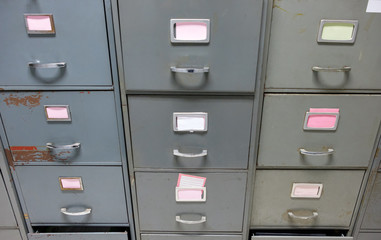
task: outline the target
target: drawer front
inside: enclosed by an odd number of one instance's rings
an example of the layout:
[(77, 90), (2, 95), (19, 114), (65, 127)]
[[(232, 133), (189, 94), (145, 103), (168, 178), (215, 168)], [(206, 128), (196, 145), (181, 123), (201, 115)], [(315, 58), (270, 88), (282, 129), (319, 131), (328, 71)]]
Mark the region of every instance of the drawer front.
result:
[(381, 227), (379, 223), (381, 222), (381, 173), (378, 173), (372, 190), (369, 202), (367, 206), (365, 215), (361, 226), (363, 230), (364, 229), (374, 229), (381, 230)]
[[(9, 200), (7, 191), (4, 184), (2, 175), (0, 170), (0, 228), (3, 227), (15, 227), (17, 226), (10, 202)], [(0, 160), (3, 161), (3, 159)]]
[[(253, 208), (251, 220), (251, 225), (257, 227), (306, 227), (349, 227), (363, 178), (364, 172), (360, 170), (352, 171), (318, 170), (257, 170), (254, 191)], [(294, 183), (305, 184), (321, 184), (320, 189), (321, 193), (320, 197), (315, 196), (311, 197), (313, 189), (311, 188), (300, 186), (294, 189)]]
[[(242, 231), (243, 215), (246, 185), (246, 174), (242, 173), (186, 173), (202, 177), (206, 177), (206, 202), (176, 202), (176, 189), (179, 173), (149, 173), (137, 172), (135, 175), (137, 192), (140, 227), (141, 231), (231, 231)], [(191, 224), (178, 222), (182, 220), (187, 221), (196, 221), (200, 223)], [(175, 220), (178, 215), (179, 221)], [(201, 220), (205, 217), (205, 220)]]
[[(2, 117), (11, 149), (12, 154), (15, 162), (21, 162), (25, 164), (36, 162), (46, 162), (58, 164), (95, 163), (110, 162), (120, 163), (120, 148), (118, 140), (117, 120), (116, 118), (114, 96), (112, 92), (29, 92), (22, 93), (18, 92), (0, 94), (0, 105)], [(70, 113), (63, 116), (62, 112), (53, 108), (50, 110), (45, 110), (45, 106), (57, 106), (63, 106), (67, 105)], [(55, 119), (55, 117), (65, 117), (69, 116), (70, 121), (48, 121), (47, 117)], [(80, 143), (79, 147), (74, 145), (76, 143)], [(51, 143), (49, 148), (47, 143)]]
[[(120, 12), (122, 45), (124, 58), (124, 70), (127, 90), (178, 91), (193, 91), (253, 92), (255, 87), (256, 69), (258, 54), (261, 21), (262, 1), (258, 0), (212, 0), (208, 1), (196, 0), (192, 1), (186, 0), (165, 0), (158, 2), (154, 0), (143, 0), (138, 2), (132, 1), (122, 1), (119, 6)], [(209, 42), (179, 42), (171, 43), (171, 28), (181, 31), (182, 35), (193, 34), (175, 23), (171, 25), (171, 19), (201, 19), (209, 21), (210, 26), (205, 28), (210, 32)], [(205, 29), (200, 31), (202, 36), (182, 36), (182, 39), (204, 39)], [(175, 72), (179, 69), (197, 69), (192, 73), (183, 73)], [(205, 67), (209, 68), (207, 72), (203, 72)], [(172, 72), (171, 67), (178, 68)]]
[(0, 239), (13, 240), (22, 240), (19, 230), (12, 230), (4, 229), (0, 229)]
[(28, 239), (31, 240), (69, 240), (67, 239), (74, 240), (128, 240), (128, 236), (127, 233), (31, 233), (33, 234), (28, 234)]
[(141, 237), (142, 240), (193, 240), (242, 240), (242, 236), (240, 235), (190, 235), (170, 234), (142, 234)]
[[(367, 167), (369, 163), (381, 117), (378, 110), (381, 106), (381, 95), (310, 95), (306, 94), (300, 95), (294, 95), (270, 94), (265, 96), (262, 122), (258, 166), (319, 166), (336, 167), (340, 166), (361, 167)], [(307, 113), (311, 112), (310, 108), (323, 108), (322, 112), (328, 111), (324, 108), (335, 109), (339, 111), (337, 126), (337, 130), (304, 130), (304, 124)], [(325, 122), (325, 115), (314, 115), (316, 119), (312, 119), (311, 126), (318, 128), (325, 127), (331, 124), (329, 121)], [(311, 119), (307, 116), (308, 122)], [(304, 149), (308, 153), (303, 153)], [(311, 154), (314, 152), (318, 154)]]
[[(253, 101), (250, 97), (231, 98), (221, 97), (150, 97), (132, 96), (128, 98), (129, 102), (131, 132), (134, 160), (134, 167), (167, 168), (234, 168), (247, 169)], [(178, 125), (176, 120), (174, 124), (173, 115), (180, 112), (189, 114), (197, 112), (207, 113), (207, 124), (206, 131), (185, 132), (174, 130), (174, 125)], [(174, 150), (187, 154), (186, 156), (174, 156)], [(199, 154), (205, 151), (207, 156), (189, 156), (189, 154)]]
[[(372, 13), (365, 13), (368, 1), (346, 0), (337, 0), (333, 1), (327, 0), (315, 1), (301, 0), (291, 0), (287, 1), (275, 1), (273, 11), (266, 83), (266, 88), (321, 89), (381, 89), (381, 83), (379, 79), (379, 63), (381, 56), (381, 51), (374, 51), (374, 46), (378, 43), (381, 36), (381, 15)], [(358, 20), (358, 29), (354, 44), (346, 43), (341, 44), (333, 43), (318, 43), (317, 38), (321, 19), (336, 20)], [(334, 68), (339, 69), (345, 67), (351, 67), (350, 72), (336, 72), (312, 71), (312, 67)], [(332, 39), (336, 38), (326, 35)]]
[[(79, 166), (72, 167), (56, 166), (20, 166), (15, 168), (20, 183), (22, 194), (24, 198), (31, 223), (63, 223), (67, 224), (116, 223), (120, 224), (128, 222), (127, 218), (126, 201), (124, 192), (122, 171), (120, 167), (101, 167)], [(71, 178), (80, 178), (80, 183), (76, 182), (67, 182)], [(79, 216), (72, 216), (67, 214), (80, 212), (84, 215)], [(82, 186), (83, 190), (78, 190), (77, 183)], [(76, 190), (69, 190), (75, 188)]]
[(358, 234), (357, 240), (377, 240), (381, 239), (381, 232), (375, 233), (365, 232)]
[(332, 237), (314, 236), (253, 236), (252, 235), (251, 240), (353, 240), (353, 237)]
[[(112, 85), (108, 48), (107, 33), (105, 19), (105, 8), (103, 0), (85, 0), (81, 1), (69, 0), (65, 1), (53, 0), (43, 0), (36, 2), (22, 1), (3, 1), (0, 5), (0, 21), (4, 23), (2, 29), (4, 34), (0, 34), (0, 42), (6, 46), (0, 49), (0, 61), (4, 63), (0, 65), (1, 78), (0, 85), (6, 86), (17, 85), (31, 86), (46, 85), (60, 86), (101, 85)], [(25, 19), (24, 14), (30, 15), (52, 14), (56, 33), (38, 34), (28, 33), (26, 26), (28, 22), (30, 31), (52, 29), (49, 18), (36, 20), (36, 16)], [(57, 64), (55, 63), (66, 63), (66, 67)], [(42, 65), (40, 64), (53, 63), (50, 65)]]

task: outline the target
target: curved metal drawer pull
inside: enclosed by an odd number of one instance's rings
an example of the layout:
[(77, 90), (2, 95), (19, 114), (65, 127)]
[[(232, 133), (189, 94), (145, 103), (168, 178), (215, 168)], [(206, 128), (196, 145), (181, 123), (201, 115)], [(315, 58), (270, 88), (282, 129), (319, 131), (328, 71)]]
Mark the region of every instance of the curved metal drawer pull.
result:
[(341, 68), (328, 68), (330, 67), (326, 68), (317, 66), (313, 66), (315, 67), (312, 67), (312, 71), (317, 72), (347, 72), (351, 71), (351, 67), (347, 66), (345, 66)]
[(72, 149), (76, 149), (80, 148), (80, 143), (76, 143), (69, 145), (53, 145), (53, 143), (47, 143), (46, 146), (47, 148), (52, 149), (68, 149), (68, 150)]
[(61, 208), (61, 213), (66, 214), (64, 215), (75, 216), (82, 216), (90, 214), (92, 209), (90, 208), (88, 208), (81, 212), (77, 212), (73, 213), (72, 212), (68, 212), (66, 208)]
[(195, 158), (200, 157), (207, 156), (207, 150), (203, 150), (201, 151), (203, 152), (194, 154), (192, 153), (181, 153), (178, 149), (174, 149), (173, 151), (173, 155), (175, 156), (182, 157), (191, 158)]
[(185, 220), (181, 219), (181, 217), (177, 215), (176, 218), (176, 222), (182, 223), (185, 224), (198, 224), (206, 222), (206, 216), (201, 216), (201, 219), (199, 220), (193, 221), (189, 220)]
[(304, 155), (315, 156), (323, 156), (330, 155), (334, 153), (334, 149), (329, 148), (327, 152), (316, 152), (310, 151), (303, 149), (301, 149), (299, 150), (300, 154)]
[(33, 62), (29, 62), (28, 65), (31, 68), (64, 68), (66, 67), (66, 63), (65, 62), (51, 63), (45, 63)]
[(173, 66), (171, 67), (170, 68), (172, 72), (181, 73), (208, 73), (210, 68), (209, 67), (199, 68), (178, 68)]
[(313, 219), (317, 217), (318, 217), (318, 213), (315, 211), (312, 212), (313, 215), (309, 216), (299, 216), (295, 215), (292, 211), (288, 211), (288, 216), (292, 218), (304, 220), (308, 220)]

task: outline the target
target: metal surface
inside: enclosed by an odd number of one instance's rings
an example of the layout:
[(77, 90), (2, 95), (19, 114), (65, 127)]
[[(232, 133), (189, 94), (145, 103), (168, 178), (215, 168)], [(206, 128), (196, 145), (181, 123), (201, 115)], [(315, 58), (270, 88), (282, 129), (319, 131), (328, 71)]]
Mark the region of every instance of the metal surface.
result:
[[(25, 201), (30, 221), (34, 224), (42, 223), (47, 224), (55, 223), (56, 224), (90, 224), (94, 223), (103, 224), (125, 224), (128, 222), (127, 218), (126, 201), (124, 192), (122, 172), (120, 167), (103, 166), (105, 167), (93, 166), (17, 166), (16, 171), (20, 184), (23, 197)], [(62, 191), (60, 187), (59, 176), (73, 176), (82, 178), (84, 189), (83, 191)], [(68, 216), (60, 212), (60, 208), (66, 208), (68, 213), (82, 212), (89, 208), (93, 209), (90, 215), (78, 216)]]
[(312, 71), (317, 72), (347, 72), (351, 71), (352, 68), (348, 66), (345, 66), (340, 68), (336, 68), (324, 67), (314, 66), (313, 68), (312, 66)]
[[(214, 92), (254, 92), (256, 77), (261, 26), (262, 8), (263, 0), (211, 0), (206, 2), (202, 0), (189, 1), (185, 0), (174, 1), (170, 0), (164, 0), (159, 3), (154, 0), (142, 0), (138, 2), (132, 1), (120, 1), (119, 6), (124, 75), (125, 85), (128, 91), (183, 91)], [(210, 43), (171, 43), (170, 19), (210, 19)], [(189, 85), (187, 81), (180, 81), (178, 74), (174, 74), (170, 71), (169, 66), (175, 66), (179, 68), (193, 68), (197, 66), (208, 66), (212, 70), (203, 81)], [(187, 79), (191, 81), (196, 79)]]
[[(105, 4), (103, 0), (86, 0), (79, 2), (75, 0), (60, 1), (56, 0), (44, 0), (34, 1), (23, 0), (19, 1), (4, 1), (0, 3), (0, 22), (5, 23), (1, 30), (7, 34), (1, 34), (0, 42), (8, 47), (0, 48), (0, 61), (10, 63), (0, 65), (0, 71), (4, 77), (0, 79), (0, 86), (23, 86), (23, 90), (39, 86), (47, 85), (52, 86), (108, 86), (112, 85), (108, 36), (105, 20)], [(33, 35), (28, 33), (25, 27), (25, 21), (24, 14), (43, 14), (48, 13), (53, 15), (56, 34)], [(57, 69), (31, 68), (27, 66), (27, 62), (35, 62), (37, 59), (42, 63), (54, 63), (65, 62), (71, 67)]]
[(19, 230), (13, 229), (0, 229), (0, 239), (9, 240), (22, 240)]
[(308, 216), (302, 216), (296, 215), (291, 209), (289, 212), (288, 210), (288, 215), (292, 218), (300, 220), (310, 220), (318, 217), (318, 213), (316, 211), (312, 211), (312, 215)]
[(172, 72), (181, 73), (208, 73), (210, 69), (209, 67), (197, 68), (180, 68), (172, 66), (171, 68), (170, 66), (170, 68)]
[(201, 219), (199, 220), (187, 220), (181, 219), (181, 216), (177, 215), (176, 218), (176, 222), (178, 222), (184, 224), (199, 224), (204, 223), (208, 220), (206, 220), (206, 216), (201, 216)]
[(251, 240), (352, 240), (355, 238), (351, 237), (337, 236), (338, 237), (330, 236), (252, 236)]
[(304, 149), (300, 149), (300, 154), (310, 156), (326, 156), (334, 153), (334, 149), (329, 148), (326, 152), (319, 152), (309, 151)]
[(366, 211), (363, 220), (362, 219), (361, 229), (364, 230), (368, 229), (369, 230), (381, 230), (381, 224), (380, 226), (381, 220), (381, 173), (377, 173), (377, 175), (372, 189), (370, 195), (369, 201), (366, 207)]
[[(257, 170), (254, 189), (253, 208), (251, 222), (251, 226), (256, 228), (267, 227), (277, 227), (287, 228), (310, 227), (308, 228), (320, 227), (339, 228), (348, 227), (351, 222), (354, 209), (365, 171), (361, 170)], [(294, 183), (320, 183), (324, 185), (324, 189), (319, 199), (300, 199), (290, 198), (290, 192)], [(319, 216), (310, 217), (314, 215), (312, 212), (317, 212)], [(289, 215), (291, 211), (297, 218)]]
[[(206, 182), (205, 186), (208, 191), (207, 202), (176, 202), (175, 193), (179, 174), (175, 172), (136, 172), (135, 176), (137, 192), (139, 221), (141, 231), (166, 231), (189, 232), (209, 231), (218, 232), (237, 232), (242, 231), (242, 227), (245, 195), (246, 191), (246, 173), (235, 173), (229, 172), (221, 173), (217, 172), (211, 173), (186, 173), (206, 177)], [(208, 219), (206, 223), (198, 224), (180, 224), (176, 221), (175, 216), (181, 216), (181, 219), (189, 221), (200, 221), (200, 216), (204, 216)]]
[[(378, 110), (381, 109), (381, 95), (317, 94), (266, 94), (264, 100), (261, 134), (259, 148), (258, 163), (258, 167), (267, 167), (271, 166), (284, 167), (301, 167), (305, 168), (316, 167), (325, 167), (329, 168), (348, 167), (367, 168), (372, 158), (372, 150), (375, 143), (381, 117)], [(340, 119), (336, 131), (304, 131), (303, 126), (305, 113), (311, 108), (338, 108), (340, 111)], [(300, 149), (317, 152), (326, 152), (330, 149), (335, 149), (334, 154), (319, 156), (308, 156), (300, 154)]]
[(356, 239), (357, 240), (380, 240), (381, 238), (381, 232), (361, 232)]
[(93, 209), (89, 208), (88, 208), (83, 211), (79, 212), (70, 212), (66, 209), (68, 208), (61, 208), (60, 212), (63, 214), (70, 216), (82, 216), (91, 214), (91, 210)]
[(30, 68), (66, 68), (67, 64), (65, 62), (51, 63), (41, 63), (37, 61), (38, 62), (29, 62), (28, 65)]
[(142, 240), (243, 240), (242, 235), (215, 235), (195, 234), (190, 234), (192, 235), (186, 234), (183, 235), (179, 234), (142, 234), (141, 236)]
[(34, 233), (28, 234), (28, 236), (29, 240), (69, 240), (67, 239), (74, 240), (124, 240), (128, 240), (128, 236), (127, 232), (121, 233), (123, 232), (117, 233), (110, 232), (94, 233), (86, 233), (77, 232), (73, 233)]
[(179, 149), (174, 149), (173, 151), (173, 155), (179, 157), (192, 158), (203, 157), (207, 156), (208, 152), (207, 150), (202, 150), (201, 153), (183, 153), (178, 150)]
[[(248, 161), (248, 155), (250, 140), (250, 135), (253, 99), (250, 97), (201, 97), (179, 96), (128, 96), (129, 105), (131, 134), (133, 158), (135, 168), (149, 167), (150, 168), (191, 168), (246, 169)], [(173, 131), (173, 113), (178, 111), (185, 112), (204, 112), (208, 113), (208, 125), (207, 132), (177, 132)], [(191, 161), (185, 158), (173, 156), (173, 149), (177, 149), (183, 153), (199, 153), (207, 149), (207, 156), (192, 159)], [(149, 151), (146, 150), (149, 145)]]
[(7, 191), (5, 187), (3, 177), (1, 171), (0, 172), (0, 232), (2, 227), (17, 227), (17, 224), (15, 218), (10, 201), (8, 195)]

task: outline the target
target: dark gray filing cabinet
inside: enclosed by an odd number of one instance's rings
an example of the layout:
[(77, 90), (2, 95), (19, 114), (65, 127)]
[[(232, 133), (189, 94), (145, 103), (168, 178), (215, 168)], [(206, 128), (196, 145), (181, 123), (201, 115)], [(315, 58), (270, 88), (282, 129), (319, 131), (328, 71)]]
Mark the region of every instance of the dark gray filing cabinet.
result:
[(4, 46), (0, 51), (0, 61), (7, 64), (1, 64), (0, 97), (1, 130), (0, 135), (15, 184), (28, 230), (28, 239), (71, 240), (76, 239), (129, 240), (129, 228), (132, 228), (131, 238), (134, 239), (128, 172), (124, 139), (119, 86), (117, 73), (112, 14), (112, 4), (110, 0), (61, 1), (57, 0), (47, 0), (29, 1), (18, 1), (1, 1), (0, 6), (0, 19), (7, 34), (1, 34), (0, 40)]
[(381, 15), (366, 12), (367, 1), (343, 0), (326, 1), (286, 0), (275, 0), (270, 10), (272, 14), (270, 25), (262, 119), (252, 210), (251, 225), (253, 240), (262, 240), (311, 239), (315, 240), (336, 239), (353, 239), (354, 226), (364, 188), (369, 175), (379, 133), (381, 115), (378, 110), (381, 106), (380, 83), (378, 75), (380, 51), (374, 49), (375, 44), (381, 36), (379, 25), (381, 21)]
[[(148, 0), (136, 1), (119, 1), (120, 37), (120, 57), (123, 61), (121, 85), (126, 136), (132, 187), (137, 238), (143, 240), (180, 239), (221, 239), (232, 240), (248, 238), (249, 201), (254, 162), (253, 154), (256, 144), (258, 109), (261, 93), (261, 55), (263, 47), (262, 34), (265, 28), (263, 20), (267, 1), (257, 0), (216, 0), (204, 1), (196, 0), (162, 1)], [(178, 180), (181, 173), (206, 179), (202, 191), (203, 198), (195, 201), (181, 197)], [(200, 189), (187, 189), (191, 191), (200, 191)]]

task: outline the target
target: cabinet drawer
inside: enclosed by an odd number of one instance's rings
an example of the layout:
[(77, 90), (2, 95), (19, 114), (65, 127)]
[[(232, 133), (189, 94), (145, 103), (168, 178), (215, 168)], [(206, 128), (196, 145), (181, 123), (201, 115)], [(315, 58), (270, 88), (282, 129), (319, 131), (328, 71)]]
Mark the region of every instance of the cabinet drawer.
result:
[(366, 207), (366, 212), (361, 226), (363, 230), (364, 229), (374, 229), (381, 230), (381, 227), (379, 223), (381, 222), (381, 173), (379, 172), (376, 177), (376, 178), (370, 197), (368, 205)]
[[(138, 2), (132, 1), (123, 1), (119, 4), (121, 27), (122, 49), (124, 57), (124, 70), (127, 90), (172, 91), (194, 91), (253, 92), (255, 87), (256, 70), (258, 55), (262, 9), (262, 0), (211, 0), (206, 2), (201, 0), (181, 0), (177, 1), (165, 0), (158, 2), (154, 0), (142, 0)], [(182, 70), (190, 70), (186, 73), (176, 72)], [(188, 25), (190, 31), (188, 32), (184, 25)], [(175, 38), (180, 41), (173, 42), (171, 38)], [(177, 69), (171, 71), (171, 66)], [(209, 26), (204, 23), (208, 22)]]
[[(8, 197), (8, 193), (5, 187), (5, 185), (3, 181), (3, 177), (1, 171), (0, 172), (0, 230), (2, 226), (3, 227), (15, 227), (17, 226), (11, 205)], [(3, 160), (4, 159), (0, 159), (2, 162)]]
[(311, 236), (253, 236), (252, 235), (251, 240), (353, 240), (353, 237), (329, 237)]
[[(140, 227), (141, 231), (236, 231), (242, 231), (243, 215), (247, 177), (245, 173), (186, 173), (202, 177), (206, 177), (206, 202), (176, 202), (176, 189), (179, 173), (159, 173), (137, 172), (135, 175), (137, 193)], [(192, 221), (200, 223), (194, 224), (187, 223)]]
[[(374, 47), (381, 35), (381, 15), (372, 13), (366, 13), (368, 1), (346, 0), (337, 0), (333, 1), (327, 0), (315, 1), (301, 0), (290, 0), (288, 1), (275, 1), (273, 10), (266, 83), (266, 88), (319, 89), (381, 89), (381, 83), (379, 79), (379, 60), (381, 56), (380, 51), (375, 51)], [(331, 20), (353, 20), (358, 21), (358, 30), (354, 43), (337, 43), (317, 42), (320, 23), (322, 19)], [(347, 39), (346, 26), (339, 23), (335, 32), (326, 31), (326, 39)], [(318, 71), (313, 71), (311, 67), (331, 68), (332, 72)], [(351, 67), (350, 72), (334, 72), (335, 69), (339, 70), (344, 67)], [(350, 28), (349, 35), (354, 29)]]
[(10, 229), (0, 229), (0, 239), (13, 240), (22, 240), (19, 230), (13, 229), (14, 230)]
[(69, 240), (67, 239), (74, 240), (128, 240), (128, 236), (127, 233), (31, 233), (33, 234), (28, 234), (28, 239), (31, 240)]
[[(377, 110), (381, 108), (381, 95), (319, 95), (305, 94), (295, 95), (269, 94), (265, 96), (262, 123), (259, 153), (258, 166), (270, 166), (305, 167), (316, 166), (337, 167), (341, 166), (358, 167), (368, 167), (381, 117)], [(323, 128), (331, 126), (330, 123), (338, 127), (334, 130), (328, 130)], [(330, 122), (335, 114), (339, 115), (334, 117), (338, 124)], [(337, 113), (319, 113), (333, 110), (338, 111)], [(307, 129), (304, 128), (307, 121)]]
[[(134, 162), (134, 167), (167, 168), (230, 168), (247, 169), (253, 101), (251, 97), (242, 97), (238, 98), (228, 97), (156, 97), (133, 96), (129, 97), (130, 121)], [(204, 121), (201, 125), (202, 131), (178, 131), (174, 129), (187, 129), (188, 125), (181, 128), (180, 117), (189, 120)], [(178, 119), (173, 115), (178, 113), (182, 114)], [(195, 128), (200, 127), (198, 123), (194, 123)]]
[[(32, 224), (44, 223), (59, 224), (87, 224), (96, 223), (101, 224), (116, 223), (120, 224), (127, 223), (127, 215), (125, 194), (124, 192), (122, 171), (120, 167), (101, 167), (79, 166), (65, 167), (67, 166), (17, 166), (16, 171), (30, 220)], [(70, 213), (80, 213), (83, 215), (75, 216), (71, 216)], [(73, 177), (77, 181), (70, 181)]]
[[(358, 196), (364, 173), (362, 170), (349, 171), (323, 170), (258, 170), (256, 174), (253, 203), (253, 208), (251, 220), (251, 225), (257, 227), (303, 227), (307, 226), (312, 227), (348, 227), (351, 222), (353, 212)], [(320, 188), (320, 197), (315, 196), (319, 194), (311, 188), (311, 184), (321, 184)], [(296, 187), (295, 183), (302, 184)]]
[[(2, 117), (15, 163), (32, 164), (36, 162), (45, 162), (51, 164), (60, 164), (97, 163), (115, 163), (120, 164), (120, 153), (114, 97), (113, 92), (13, 92), (0, 94), (0, 105)], [(49, 120), (59, 120), (55, 117), (62, 117), (58, 122)], [(80, 146), (72, 145), (79, 142)], [(68, 108), (69, 113), (65, 112)], [(62, 106), (57, 108), (54, 106)]]
[[(1, 78), (0, 85), (10, 86), (14, 85), (33, 86), (45, 85), (60, 86), (81, 86), (112, 85), (105, 18), (105, 8), (103, 0), (85, 0), (80, 2), (73, 0), (62, 1), (56, 0), (43, 0), (36, 2), (24, 0), (18, 1), (5, 1), (0, 4), (0, 21), (7, 24), (2, 24), (2, 30), (4, 34), (0, 34), (0, 42), (6, 46), (0, 49), (0, 61), (4, 63), (0, 65)], [(46, 15), (51, 13), (54, 23), (55, 33), (38, 34), (28, 33), (28, 28), (34, 31), (52, 29), (52, 25)], [(34, 16), (27, 18), (24, 14)], [(46, 16), (35, 16), (36, 14)], [(36, 17), (43, 18), (38, 20)], [(65, 68), (62, 63), (66, 64)]]
[(190, 235), (170, 234), (142, 234), (141, 237), (142, 240), (193, 240), (242, 240), (242, 236), (240, 235)]
[(357, 240), (377, 240), (381, 239), (381, 232), (373, 232), (375, 233), (369, 232), (362, 232), (361, 234), (360, 232), (357, 238)]

